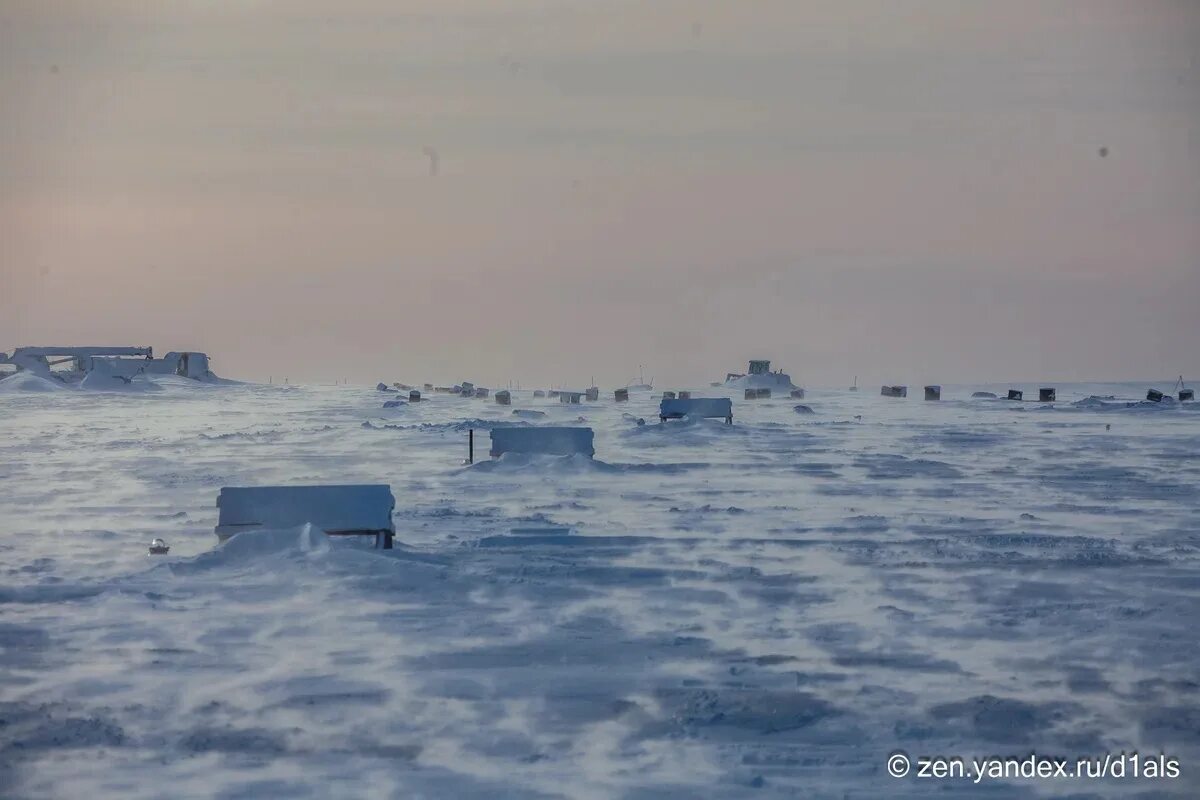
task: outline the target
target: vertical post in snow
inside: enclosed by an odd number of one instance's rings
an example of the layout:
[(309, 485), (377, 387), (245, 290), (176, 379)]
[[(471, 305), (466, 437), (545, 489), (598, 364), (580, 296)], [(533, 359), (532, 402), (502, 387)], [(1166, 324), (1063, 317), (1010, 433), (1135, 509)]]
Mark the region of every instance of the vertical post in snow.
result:
[(473, 427), (469, 431), (469, 452), (468, 463), (473, 465), (474, 433)]

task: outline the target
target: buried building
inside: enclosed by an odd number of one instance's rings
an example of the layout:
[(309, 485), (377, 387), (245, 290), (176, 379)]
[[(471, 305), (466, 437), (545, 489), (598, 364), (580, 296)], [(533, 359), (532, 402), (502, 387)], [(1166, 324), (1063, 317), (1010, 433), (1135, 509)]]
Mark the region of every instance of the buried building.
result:
[(1185, 386), (1183, 378), (1181, 374), (1174, 388), (1178, 391), (1177, 395), (1179, 402), (1193, 402), (1195, 398), (1194, 390)]
[(587, 427), (564, 427), (534, 426), (532, 427), (502, 427), (492, 428), (490, 432), (491, 445), (490, 454), (493, 459), (508, 453), (550, 455), (564, 456), (581, 455), (591, 459), (594, 455), (594, 431)]
[(222, 487), (217, 499), (219, 517), (215, 532), (221, 542), (235, 535), (292, 528), (307, 525), (330, 536), (369, 535), (375, 537), (376, 548), (391, 549), (395, 529), (391, 518), (396, 503), (388, 485), (292, 485), (286, 486)]
[(92, 372), (123, 379), (127, 381), (138, 375), (174, 375), (199, 381), (214, 382), (220, 380), (211, 370), (209, 356), (200, 352), (169, 352), (162, 358), (154, 358), (152, 347), (73, 346), (18, 347), (10, 356), (0, 352), (0, 364), (14, 365), (18, 372), (26, 371), (44, 378), (54, 379), (69, 384), (78, 384)]
[(761, 389), (776, 390), (782, 393), (798, 388), (793, 383), (789, 375), (781, 371), (770, 371), (770, 360), (750, 360), (747, 374), (728, 373), (723, 385), (730, 389), (757, 390)]
[(700, 418), (717, 418), (724, 419), (727, 424), (732, 424), (732, 401), (728, 398), (692, 398), (663, 398), (660, 404), (659, 418), (661, 422), (671, 419), (682, 419), (687, 417)]

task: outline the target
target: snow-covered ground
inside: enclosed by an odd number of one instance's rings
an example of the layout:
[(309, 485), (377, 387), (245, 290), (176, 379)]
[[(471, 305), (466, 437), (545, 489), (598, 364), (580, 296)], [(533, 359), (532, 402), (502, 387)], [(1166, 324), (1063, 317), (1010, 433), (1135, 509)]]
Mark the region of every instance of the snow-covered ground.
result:
[[(1135, 407), (1079, 399), (1092, 395), (1143, 398), (1145, 384), (1061, 386), (1054, 406), (968, 398), (983, 386), (944, 386), (942, 403), (880, 398), (876, 393), (809, 390), (802, 415), (787, 398), (734, 403), (735, 422), (658, 422), (651, 394), (570, 407), (515, 391), (512, 407), (444, 395), (384, 411), (384, 393), (344, 387), (211, 386), (154, 377), (158, 392), (29, 391), (13, 384), (0, 397), (0, 797), (890, 797), (984, 793), (992, 797), (1161, 794), (1195, 797), (1200, 788), (1200, 406)], [(222, 485), (388, 482), (397, 497), (397, 550), (295, 530), (240, 536), (217, 548), (215, 496)], [(888, 777), (884, 761), (896, 749), (914, 756), (1092, 756), (1135, 750), (1179, 758), (1183, 772), (1176, 780), (938, 781)], [(486, 426), (503, 423), (563, 425), (580, 418), (595, 430), (596, 458), (486, 458)], [(464, 467), (468, 427), (477, 428), (477, 464)], [(513, 528), (569, 526), (567, 534), (513, 533)], [(168, 540), (170, 556), (146, 555), (152, 537)], [(513, 409), (546, 412), (523, 423)]]

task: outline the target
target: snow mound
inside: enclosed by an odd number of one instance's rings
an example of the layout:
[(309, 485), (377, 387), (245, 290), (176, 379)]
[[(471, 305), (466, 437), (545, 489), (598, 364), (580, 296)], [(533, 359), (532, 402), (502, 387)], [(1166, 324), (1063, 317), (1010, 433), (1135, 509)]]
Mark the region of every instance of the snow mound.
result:
[(710, 465), (704, 462), (658, 463), (611, 463), (581, 454), (561, 455), (518, 453), (509, 452), (485, 461), (479, 461), (463, 469), (462, 475), (473, 475), (482, 473), (552, 475), (597, 475), (654, 474), (675, 475), (698, 469), (707, 469)]
[(172, 572), (187, 573), (227, 567), (268, 557), (274, 558), (287, 557), (295, 558), (315, 556), (328, 553), (331, 548), (330, 538), (322, 532), (307, 524), (296, 528), (248, 531), (234, 535), (211, 551), (203, 553), (189, 560), (170, 565)]
[(628, 421), (635, 422), (635, 427), (624, 429), (619, 434), (621, 439), (631, 442), (637, 442), (649, 446), (659, 446), (664, 444), (685, 445), (697, 445), (706, 444), (724, 437), (743, 437), (747, 435), (746, 425), (727, 425), (724, 420), (694, 417), (690, 417), (654, 424), (638, 424), (636, 418), (630, 417)]
[(487, 461), (480, 461), (466, 468), (467, 472), (484, 473), (488, 472), (529, 471), (543, 473), (568, 472), (589, 472), (593, 466), (593, 458), (582, 454), (560, 455), (537, 453), (506, 452)]
[(47, 393), (65, 390), (66, 386), (52, 379), (48, 379), (26, 371), (22, 371), (4, 378), (0, 380), (0, 393), (16, 392)]
[(162, 387), (148, 379), (144, 373), (128, 377), (117, 372), (102, 359), (96, 359), (93, 364), (93, 368), (85, 375), (79, 385), (80, 389), (92, 391), (126, 392), (133, 393), (155, 391), (161, 391)]
[(1176, 410), (1179, 404), (1173, 398), (1166, 396), (1160, 401), (1141, 400), (1135, 401), (1115, 401), (1094, 395), (1071, 403), (1073, 408), (1081, 410), (1104, 411), (1145, 410), (1151, 411), (1168, 410)]

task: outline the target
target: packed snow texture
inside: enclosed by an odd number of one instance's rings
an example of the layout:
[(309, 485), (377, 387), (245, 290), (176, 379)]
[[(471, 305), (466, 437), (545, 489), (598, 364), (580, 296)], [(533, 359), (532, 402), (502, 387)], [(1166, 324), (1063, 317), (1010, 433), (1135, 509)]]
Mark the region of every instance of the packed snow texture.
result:
[[(19, 375), (0, 400), (0, 797), (301, 797), (920, 797), (939, 790), (947, 796), (1196, 796), (1200, 756), (1200, 557), (1200, 405), (1142, 403), (1146, 385), (1061, 386), (1055, 405), (969, 397), (974, 390), (1004, 394), (1008, 387), (945, 387), (940, 403), (882, 398), (871, 392), (809, 391), (803, 416), (789, 398), (734, 403), (735, 424), (695, 419), (658, 424), (656, 394), (572, 406), (514, 391), (513, 408), (446, 394), (383, 412), (375, 388), (216, 386), (153, 376), (158, 392), (27, 391), (41, 385)], [(389, 483), (396, 498), (397, 549), (373, 551), (368, 540), (328, 538), (307, 526), (215, 539), (219, 488), (298, 483)], [(889, 778), (884, 761), (896, 749), (912, 754), (1092, 756), (1134, 750), (1180, 758), (1184, 774), (1174, 781), (937, 781)], [(467, 431), (526, 424), (512, 410), (542, 411), (545, 424), (594, 428), (596, 458), (511, 454), (465, 466)], [(155, 536), (171, 545), (169, 556), (146, 555)]]

